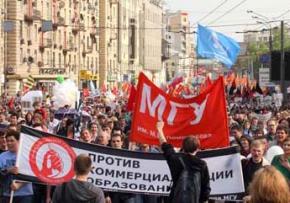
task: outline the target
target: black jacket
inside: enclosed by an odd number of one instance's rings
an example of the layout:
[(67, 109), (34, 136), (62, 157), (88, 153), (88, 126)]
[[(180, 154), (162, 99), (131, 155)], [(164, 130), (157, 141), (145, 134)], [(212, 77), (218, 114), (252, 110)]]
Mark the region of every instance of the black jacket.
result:
[(201, 203), (202, 202), (209, 200), (210, 190), (211, 192), (209, 174), (208, 168), (206, 162), (195, 156), (193, 156), (189, 154), (180, 153), (176, 153), (172, 145), (165, 143), (162, 144), (162, 149), (165, 157), (169, 166), (173, 182), (173, 185), (170, 194), (169, 199), (172, 200), (177, 181), (183, 169), (182, 163), (180, 162), (179, 158), (181, 155), (184, 161), (184, 162), (187, 167), (194, 171), (200, 171), (201, 175), (201, 186), (200, 184), (201, 189), (200, 198), (199, 198)]
[(69, 182), (56, 187), (55, 192), (54, 191), (52, 202), (55, 203), (78, 203), (82, 202), (93, 203), (105, 203), (104, 194), (102, 190), (91, 183), (82, 181), (74, 180), (72, 180)]

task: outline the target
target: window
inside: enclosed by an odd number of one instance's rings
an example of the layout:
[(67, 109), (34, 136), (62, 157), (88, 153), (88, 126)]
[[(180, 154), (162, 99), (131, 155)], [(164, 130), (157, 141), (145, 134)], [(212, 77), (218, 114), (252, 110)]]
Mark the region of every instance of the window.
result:
[(59, 40), (59, 44), (63, 43), (62, 42), (61, 31), (59, 30), (58, 34)]
[(37, 59), (37, 50), (34, 50), (34, 60), (36, 63)]
[(37, 41), (38, 37), (38, 30), (37, 25), (34, 25), (34, 39), (32, 40)]
[(57, 67), (60, 68), (62, 67), (62, 62), (61, 53), (59, 53), (58, 56), (59, 59), (59, 63)]
[(50, 13), (50, 9), (51, 11), (50, 7), (49, 2), (46, 2), (46, 8), (47, 16), (45, 17), (49, 18), (51, 16)]
[(87, 57), (87, 62), (86, 60), (87, 64), (86, 65), (88, 70), (90, 70), (90, 57)]
[(50, 53), (51, 52), (47, 51), (47, 64), (50, 64)]
[(55, 52), (53, 52), (52, 59), (52, 66), (55, 67)]
[(20, 29), (19, 36), (22, 40), (23, 36), (23, 22), (24, 21), (20, 20)]
[(26, 35), (28, 40), (31, 40), (30, 31), (29, 27), (27, 25), (26, 28)]
[(20, 48), (20, 62), (23, 63), (23, 48)]

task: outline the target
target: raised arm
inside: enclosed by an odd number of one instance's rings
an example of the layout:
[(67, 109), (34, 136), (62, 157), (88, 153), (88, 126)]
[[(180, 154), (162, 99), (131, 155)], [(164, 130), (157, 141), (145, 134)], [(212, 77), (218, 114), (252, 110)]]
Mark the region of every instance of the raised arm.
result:
[(159, 140), (161, 146), (164, 142), (165, 144), (167, 141), (165, 137), (163, 131), (164, 123), (163, 121), (159, 121), (156, 123), (156, 127)]

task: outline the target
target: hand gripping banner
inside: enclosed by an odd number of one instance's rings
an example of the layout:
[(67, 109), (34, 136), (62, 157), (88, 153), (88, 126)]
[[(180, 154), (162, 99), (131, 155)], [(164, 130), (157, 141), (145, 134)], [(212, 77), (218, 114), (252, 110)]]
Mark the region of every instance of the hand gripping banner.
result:
[(165, 122), (164, 133), (169, 143), (173, 144), (176, 147), (180, 147), (183, 139), (190, 135), (197, 136), (201, 142), (201, 146), (203, 149), (220, 148), (229, 146), (229, 137), (224, 89), (223, 78), (221, 77), (199, 95), (193, 98), (187, 99), (175, 98), (168, 95), (156, 86), (142, 73), (140, 73), (136, 96), (134, 112), (131, 131), (130, 140), (140, 143), (145, 143), (153, 145), (159, 145), (155, 124), (159, 119)]

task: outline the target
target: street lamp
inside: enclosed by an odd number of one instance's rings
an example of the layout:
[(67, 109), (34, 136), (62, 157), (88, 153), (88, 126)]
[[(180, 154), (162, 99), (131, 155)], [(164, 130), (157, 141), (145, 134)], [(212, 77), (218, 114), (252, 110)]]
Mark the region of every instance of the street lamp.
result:
[(250, 13), (256, 15), (254, 18), (260, 18), (261, 19), (262, 17), (263, 20), (267, 20), (268, 22), (269, 18), (268, 17), (253, 11), (254, 10), (247, 10), (247, 13)]

